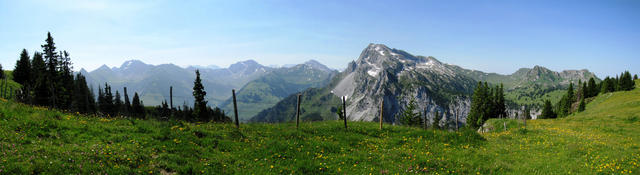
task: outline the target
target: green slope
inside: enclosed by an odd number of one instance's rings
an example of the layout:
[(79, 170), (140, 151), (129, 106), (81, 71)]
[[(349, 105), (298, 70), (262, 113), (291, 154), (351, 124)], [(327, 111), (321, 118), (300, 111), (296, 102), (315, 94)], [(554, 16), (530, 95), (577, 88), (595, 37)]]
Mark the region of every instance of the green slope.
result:
[(600, 95), (587, 105), (586, 111), (562, 119), (534, 120), (527, 121), (527, 130), (520, 128), (519, 121), (509, 121), (512, 128), (481, 134), (468, 130), (458, 132), (436, 131), (387, 125), (381, 132), (375, 122), (349, 122), (350, 129), (345, 131), (341, 121), (303, 122), (297, 131), (294, 123), (242, 125), (239, 131), (231, 124), (168, 122), (149, 120), (108, 119), (63, 113), (0, 100), (0, 174), (18, 174), (41, 173), (54, 174), (97, 173), (121, 174), (138, 173), (153, 174), (177, 172), (181, 174), (339, 174), (406, 174), (410, 173), (451, 174), (636, 174), (640, 172), (640, 98), (640, 88), (627, 92), (618, 92)]
[[(287, 96), (300, 92), (308, 88), (316, 88), (325, 86), (338, 71), (330, 71), (314, 68), (306, 64), (300, 64), (293, 67), (276, 69), (257, 79), (249, 82), (238, 91), (236, 95), (240, 121), (246, 121), (265, 109), (272, 107)], [(233, 103), (231, 97), (220, 104), (221, 108), (229, 114), (233, 115)]]

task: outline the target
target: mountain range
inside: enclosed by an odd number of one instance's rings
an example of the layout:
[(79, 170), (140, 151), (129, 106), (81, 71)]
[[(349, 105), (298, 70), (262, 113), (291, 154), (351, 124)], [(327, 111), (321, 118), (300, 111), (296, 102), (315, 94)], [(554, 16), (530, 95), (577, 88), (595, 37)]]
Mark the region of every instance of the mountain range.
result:
[[(173, 106), (180, 106), (184, 104), (191, 106), (193, 103), (192, 88), (196, 69), (200, 71), (203, 84), (207, 93), (207, 99), (210, 106), (219, 106), (224, 102), (230, 99), (232, 89), (240, 89), (254, 80), (262, 81), (266, 78), (270, 76), (280, 75), (280, 77), (292, 77), (295, 75), (287, 75), (287, 73), (298, 75), (305, 72), (288, 71), (295, 69), (295, 66), (291, 68), (273, 68), (262, 65), (253, 60), (242, 61), (231, 65), (227, 68), (221, 68), (213, 66), (207, 66), (203, 67), (191, 66), (184, 68), (172, 64), (150, 65), (138, 60), (130, 60), (125, 62), (119, 67), (110, 68), (104, 65), (93, 71), (89, 72), (83, 69), (79, 72), (87, 77), (87, 82), (95, 92), (107, 83), (115, 90), (123, 92), (123, 87), (127, 87), (129, 98), (133, 98), (133, 93), (137, 91), (145, 105), (150, 106), (160, 105), (163, 100), (169, 101), (169, 88), (173, 87)], [(317, 71), (326, 72), (334, 71), (316, 61), (312, 60), (300, 65), (309, 65), (304, 67), (309, 68), (306, 75), (318, 77), (311, 79), (301, 79), (290, 83), (301, 87), (293, 88), (295, 89), (306, 88), (305, 83), (310, 86), (317, 86), (319, 78), (329, 74), (323, 75), (313, 74)], [(239, 90), (240, 99), (244, 99), (243, 92), (248, 92), (251, 90)], [(267, 84), (268, 86), (289, 85), (277, 83), (279, 84)], [(284, 96), (280, 92), (276, 95), (276, 97)]]
[[(342, 95), (346, 98), (346, 111), (349, 120), (366, 121), (379, 121), (380, 104), (384, 98), (383, 113), (384, 121), (394, 122), (396, 115), (411, 101), (415, 101), (420, 111), (430, 114), (436, 111), (444, 114), (443, 125), (450, 124), (455, 115), (459, 116), (459, 122), (463, 123), (469, 110), (471, 93), (476, 86), (478, 81), (486, 81), (493, 85), (504, 84), (506, 100), (510, 103), (509, 108), (518, 109), (523, 105), (538, 107), (543, 98), (560, 98), (555, 95), (565, 90), (570, 82), (586, 81), (590, 78), (598, 78), (587, 70), (567, 70), (560, 72), (555, 72), (538, 65), (531, 69), (523, 68), (510, 75), (504, 75), (465, 69), (458, 66), (443, 63), (433, 57), (416, 56), (399, 49), (393, 49), (381, 44), (370, 44), (361, 53), (358, 59), (349, 63), (347, 69), (335, 76), (327, 86), (320, 88), (312, 88), (301, 92), (303, 101), (301, 118), (308, 120), (324, 120), (337, 118), (335, 112), (340, 105)], [(258, 122), (284, 122), (293, 120), (295, 112), (295, 105), (297, 96), (293, 95), (284, 99), (273, 107), (260, 112), (249, 121)], [(521, 100), (524, 96), (529, 100)]]

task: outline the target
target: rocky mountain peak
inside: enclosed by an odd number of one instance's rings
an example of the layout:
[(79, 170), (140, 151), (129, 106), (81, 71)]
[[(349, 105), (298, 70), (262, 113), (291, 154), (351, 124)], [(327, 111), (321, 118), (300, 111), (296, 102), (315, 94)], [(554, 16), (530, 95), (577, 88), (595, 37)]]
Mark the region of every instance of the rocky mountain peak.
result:
[(267, 71), (268, 67), (262, 65), (253, 60), (245, 60), (247, 61), (243, 61), (230, 65), (229, 70), (230, 71), (234, 73), (240, 73), (238, 74), (248, 75), (258, 71), (265, 72)]
[(305, 65), (306, 65), (314, 69), (323, 70), (321, 71), (327, 72), (331, 72), (332, 70), (325, 65), (315, 60), (312, 59), (308, 61), (302, 64)]

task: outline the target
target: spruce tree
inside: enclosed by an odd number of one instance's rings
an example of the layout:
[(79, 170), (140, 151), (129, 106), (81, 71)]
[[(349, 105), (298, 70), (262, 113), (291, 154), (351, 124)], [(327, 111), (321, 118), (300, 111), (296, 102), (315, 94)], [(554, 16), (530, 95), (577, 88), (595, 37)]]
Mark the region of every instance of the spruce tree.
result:
[(128, 94), (127, 89), (128, 88), (124, 87), (124, 101), (123, 114), (128, 115), (130, 115), (131, 109), (131, 105)]
[(97, 107), (95, 99), (94, 91), (92, 87), (91, 88), (87, 87), (89, 92), (87, 98), (88, 113), (90, 113), (95, 114), (97, 111)]
[(116, 90), (116, 92), (114, 102), (114, 114), (118, 115), (116, 116), (122, 115), (123, 102), (122, 102), (120, 94), (118, 90)]
[(638, 75), (636, 74), (634, 74), (634, 76), (633, 80), (637, 80), (638, 79)]
[(48, 105), (53, 106), (51, 107), (57, 108), (58, 106), (58, 87), (59, 80), (58, 77), (58, 64), (59, 66), (58, 54), (56, 50), (55, 44), (51, 35), (49, 31), (44, 45), (41, 45), (43, 51), (46, 67), (46, 72), (44, 72), (45, 76), (44, 82), (45, 86), (49, 92), (47, 93), (51, 96), (48, 96)]
[(98, 88), (98, 91), (99, 89), (97, 103), (98, 111), (100, 111), (100, 113), (105, 114), (107, 109), (106, 108), (104, 94), (102, 89), (100, 85)]
[(75, 77), (73, 85), (74, 89), (73, 99), (71, 105), (71, 109), (74, 111), (82, 113), (89, 113), (90, 111), (89, 100), (90, 96), (90, 92), (88, 87), (86, 83), (86, 79), (83, 75), (79, 73)]
[(33, 86), (34, 95), (33, 100), (33, 104), (43, 106), (49, 106), (49, 101), (50, 93), (46, 78), (46, 66), (45, 62), (41, 53), (35, 52), (33, 56), (32, 62), (31, 64), (32, 70), (31, 74), (32, 78), (31, 79)]
[(30, 75), (32, 71), (31, 66), (30, 57), (26, 49), (23, 49), (20, 55), (20, 56), (19, 60), (17, 60), (13, 73), (13, 80), (18, 83), (22, 85), (23, 85), (23, 91), (28, 91), (26, 87), (31, 85), (29, 81), (31, 77)]
[(140, 118), (144, 117), (144, 107), (141, 102), (137, 93), (136, 91), (132, 100), (132, 114), (137, 117)]
[(59, 80), (57, 88), (57, 93), (59, 101), (59, 109), (70, 109), (71, 104), (72, 102), (72, 98), (74, 86), (74, 78), (69, 53), (67, 51), (63, 51), (58, 55), (60, 55), (59, 60)]
[(610, 81), (609, 77), (606, 77), (600, 84), (601, 88), (600, 93), (604, 94), (605, 93), (610, 92), (610, 90), (609, 90), (611, 86), (609, 85), (609, 81)]
[(588, 84), (587, 88), (588, 86), (588, 97), (592, 97), (597, 96), (597, 95), (600, 91), (600, 90), (597, 85), (594, 78), (592, 76), (589, 80)]
[(114, 98), (112, 93), (111, 88), (107, 83), (105, 83), (104, 96), (104, 107), (105, 113), (112, 117), (116, 115), (115, 112), (116, 112), (114, 106)]
[(619, 82), (619, 90), (628, 91), (633, 89), (635, 85), (634, 81), (632, 79), (631, 74), (627, 71), (625, 71), (621, 76)]
[(208, 117), (207, 111), (206, 106), (207, 108), (207, 101), (205, 100), (206, 92), (203, 85), (202, 84), (200, 76), (199, 70), (195, 70), (196, 75), (196, 79), (194, 80), (193, 95), (195, 99), (194, 104), (194, 115), (196, 118), (195, 120), (201, 121), (205, 121)]
[(588, 98), (588, 93), (587, 82), (584, 82), (582, 85), (582, 92), (579, 94), (581, 94), (581, 98), (580, 99)]
[(552, 105), (550, 100), (545, 100), (544, 103), (543, 107), (542, 112), (539, 118), (542, 119), (556, 118), (556, 116), (553, 111)]
[(490, 111), (489, 107), (491, 103), (490, 95), (488, 95), (488, 88), (485, 83), (479, 82), (473, 93), (470, 112), (467, 119), (467, 125), (472, 128), (478, 128), (483, 125), (485, 121), (488, 117)]
[(422, 119), (419, 112), (416, 112), (417, 108), (417, 105), (415, 101), (415, 98), (410, 98), (409, 102), (405, 105), (404, 109), (396, 117), (399, 121), (401, 124), (409, 126), (420, 126), (422, 123)]
[(0, 63), (0, 79), (4, 79), (5, 78), (4, 71), (2, 68), (2, 66)]
[(585, 104), (586, 106), (585, 101), (584, 99), (581, 99), (580, 104), (579, 102), (578, 112), (581, 112), (585, 110)]
[(502, 83), (501, 83), (499, 87), (497, 87), (497, 93), (496, 102), (497, 116), (500, 118), (504, 118), (507, 116), (506, 112), (506, 108), (504, 94), (504, 87)]

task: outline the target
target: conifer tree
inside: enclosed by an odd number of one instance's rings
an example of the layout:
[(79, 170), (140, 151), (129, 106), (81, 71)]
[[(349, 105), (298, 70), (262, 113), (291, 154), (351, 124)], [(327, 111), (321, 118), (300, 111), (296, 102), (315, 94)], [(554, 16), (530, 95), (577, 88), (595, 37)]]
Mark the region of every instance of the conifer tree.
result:
[(13, 80), (18, 83), (22, 85), (23, 85), (23, 91), (28, 91), (26, 87), (30, 86), (29, 78), (30, 79), (31, 78), (30, 73), (31, 75), (31, 66), (30, 57), (26, 49), (23, 49), (20, 55), (20, 56), (19, 60), (17, 60), (13, 73)]
[(597, 95), (600, 91), (600, 90), (597, 86), (594, 78), (592, 76), (589, 80), (587, 87), (588, 87), (588, 97), (592, 97), (597, 96)]
[(86, 78), (81, 74), (77, 74), (73, 84), (74, 88), (73, 93), (74, 91), (73, 98), (71, 105), (71, 109), (74, 111), (82, 113), (88, 113), (91, 111), (90, 102), (89, 103), (90, 97), (90, 93), (91, 93), (86, 83)]
[(123, 102), (122, 102), (120, 94), (118, 90), (116, 90), (114, 102), (114, 114), (117, 115), (122, 115)]
[(2, 68), (2, 66), (0, 63), (0, 79), (1, 79), (5, 78), (4, 71)]
[(627, 71), (625, 71), (620, 77), (619, 82), (619, 86), (618, 84), (619, 90), (621, 90), (626, 91), (631, 90), (634, 88), (635, 84), (633, 80), (632, 79), (631, 74)]
[(504, 118), (507, 116), (506, 112), (506, 108), (504, 94), (504, 87), (502, 83), (501, 83), (499, 87), (497, 87), (497, 96), (495, 97), (496, 99), (496, 105), (497, 113), (496, 115), (500, 118)]
[(132, 100), (132, 112), (134, 115), (135, 116), (140, 118), (144, 117), (144, 107), (140, 100), (138, 95), (136, 91)]
[(48, 102), (47, 104), (55, 108), (59, 107), (58, 106), (58, 98), (57, 100), (58, 94), (58, 73), (58, 54), (56, 50), (55, 44), (51, 35), (49, 31), (44, 45), (41, 45), (43, 51), (46, 67), (46, 72), (44, 72), (45, 78), (43, 82), (45, 87), (48, 91)]
[(122, 109), (123, 109), (123, 114), (128, 115), (130, 115), (131, 109), (131, 105), (127, 91), (127, 89), (128, 88), (124, 87), (124, 105)]
[(98, 88), (99, 92), (98, 93), (98, 98), (97, 103), (98, 111), (99, 111), (104, 114), (106, 110), (105, 100), (103, 91), (100, 85)]
[(581, 112), (585, 110), (585, 104), (586, 106), (585, 101), (584, 99), (581, 99), (580, 104), (579, 102), (578, 112)]
[(583, 92), (582, 91), (582, 96), (583, 100), (584, 98), (588, 98), (589, 96), (588, 88), (587, 83), (588, 82), (584, 82), (582, 86)]
[(637, 80), (638, 79), (638, 75), (636, 74), (634, 74), (634, 76), (633, 80)]
[(201, 82), (199, 70), (195, 70), (196, 75), (196, 79), (194, 80), (193, 95), (195, 99), (194, 104), (194, 115), (196, 118), (195, 120), (201, 121), (205, 121), (208, 117), (208, 112), (206, 108), (207, 106), (207, 101), (205, 100), (206, 92), (204, 89), (204, 87)]
[(478, 128), (483, 125), (487, 118), (489, 117), (491, 100), (489, 94), (488, 87), (485, 83), (479, 82), (473, 93), (470, 112), (467, 119), (467, 125), (472, 128)]
[(104, 98), (105, 112), (110, 116), (115, 116), (115, 111), (114, 104), (113, 99), (114, 101), (113, 95), (111, 91), (111, 87), (106, 83), (105, 84), (104, 94)]
[(544, 103), (541, 115), (540, 114), (540, 119), (543, 119), (556, 118), (555, 112), (554, 114), (552, 107), (551, 102), (550, 100), (545, 100)]
[(90, 89), (88, 86), (88, 93), (89, 91), (87, 98), (88, 113), (90, 113), (95, 114), (97, 111), (97, 107), (95, 99), (94, 91), (92, 87)]
[(49, 106), (49, 101), (50, 93), (46, 78), (46, 66), (45, 62), (41, 53), (35, 51), (32, 61), (31, 65), (32, 69), (31, 76), (32, 76), (31, 80), (34, 88), (33, 104), (43, 106)]
[(59, 71), (58, 75), (59, 79), (57, 83), (58, 85), (56, 88), (58, 93), (57, 93), (59, 101), (59, 109), (70, 109), (71, 104), (72, 102), (72, 98), (74, 86), (74, 78), (69, 54), (66, 50), (59, 53)]
[(420, 126), (423, 122), (419, 112), (416, 112), (417, 108), (416, 101), (415, 103), (415, 98), (410, 98), (409, 102), (406, 105), (402, 111), (396, 117), (399, 121), (401, 124), (411, 126)]

